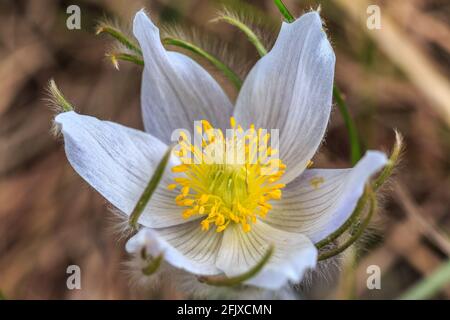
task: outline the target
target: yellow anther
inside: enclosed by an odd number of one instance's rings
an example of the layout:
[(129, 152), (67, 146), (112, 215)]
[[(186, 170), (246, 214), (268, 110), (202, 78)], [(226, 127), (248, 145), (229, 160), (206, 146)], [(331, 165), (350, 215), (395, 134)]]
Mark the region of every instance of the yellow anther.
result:
[(323, 177), (315, 177), (309, 180), (310, 184), (314, 189), (318, 189), (324, 182), (325, 181)]
[(235, 128), (236, 124), (236, 121), (234, 117), (230, 117), (230, 122), (231, 128)]
[(201, 222), (201, 226), (203, 231), (208, 231), (209, 229), (209, 224), (210, 224), (208, 220), (206, 219)]
[(178, 178), (174, 178), (174, 181), (181, 185), (189, 183), (190, 179), (189, 181), (187, 178), (176, 177)]
[(167, 188), (170, 190), (174, 190), (177, 186), (176, 184), (170, 184), (170, 186), (169, 184)]
[(260, 206), (265, 208), (269, 210), (273, 209), (272, 208), (272, 205), (266, 202), (260, 202), (259, 204)]
[(206, 194), (202, 194), (199, 200), (200, 205), (201, 204), (204, 204), (208, 201), (209, 197), (210, 196)]
[(186, 186), (182, 188), (181, 192), (183, 196), (187, 196), (189, 194), (190, 188), (189, 186)]
[(276, 199), (277, 200), (281, 199), (282, 194), (281, 190), (278, 189), (278, 190), (271, 191), (269, 194), (269, 195), (272, 199)]
[(177, 157), (182, 157), (183, 155), (182, 156), (182, 152), (181, 148), (178, 152), (178, 150), (175, 150), (173, 151), (174, 155), (179, 156)]
[(215, 221), (215, 224), (218, 226), (223, 225), (225, 222), (225, 217), (222, 215), (218, 215)]
[(186, 199), (181, 203), (185, 206), (190, 206), (194, 204), (194, 200), (190, 199)]
[(213, 128), (210, 123), (206, 120), (202, 120), (202, 123), (205, 130), (208, 130), (213, 129)]
[(181, 164), (183, 165), (180, 165), (172, 167), (172, 172), (177, 173), (183, 172), (187, 171), (189, 167), (187, 165)]
[(216, 229), (217, 234), (218, 233), (222, 232), (226, 229), (227, 225), (220, 225), (222, 226), (218, 226)]
[(235, 215), (232, 213), (230, 214), (230, 218), (233, 222), (238, 223), (239, 223), (239, 218)]
[(266, 208), (264, 208), (260, 207), (260, 216), (263, 218), (265, 218), (269, 210)]
[(243, 231), (246, 233), (250, 231), (251, 229), (251, 228), (250, 224), (246, 223), (244, 224), (242, 224)]
[(184, 213), (182, 214), (184, 219), (187, 219), (192, 216), (193, 212), (192, 209), (188, 209), (182, 212)]

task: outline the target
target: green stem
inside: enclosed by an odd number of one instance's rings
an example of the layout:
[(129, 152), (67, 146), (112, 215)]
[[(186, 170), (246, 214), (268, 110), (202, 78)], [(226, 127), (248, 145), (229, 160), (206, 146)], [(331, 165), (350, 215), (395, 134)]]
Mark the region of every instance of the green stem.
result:
[(361, 224), (355, 233), (342, 245), (332, 250), (323, 253), (319, 255), (318, 260), (320, 261), (328, 259), (337, 255), (341, 253), (348, 248), (358, 240), (366, 229), (369, 224), (374, 213), (376, 209), (376, 199), (374, 194), (371, 190), (369, 193), (370, 205), (369, 211), (365, 219)]
[(246, 281), (252, 278), (262, 270), (265, 265), (266, 265), (273, 254), (274, 248), (272, 245), (267, 251), (258, 264), (257, 264), (252, 268), (246, 272), (240, 275), (230, 278), (222, 276), (218, 277), (205, 276), (199, 277), (199, 281), (213, 286), (226, 287), (236, 286), (242, 284)]
[(412, 288), (407, 291), (407, 292), (400, 296), (400, 299), (405, 300), (417, 300), (428, 299), (434, 296), (442, 288), (446, 285), (450, 283), (450, 259), (444, 263), (432, 274), (417, 284)]
[(101, 24), (97, 29), (96, 34), (98, 35), (102, 33), (104, 33), (108, 34), (114, 38), (122, 44), (129, 49), (133, 51), (142, 57), (142, 51), (138, 45), (132, 40), (130, 39), (123, 33), (119, 30), (118, 29), (106, 24)]
[(155, 258), (151, 259), (151, 260), (148, 265), (143, 268), (142, 269), (142, 273), (147, 276), (149, 276), (155, 273), (159, 268), (163, 260), (163, 253)]
[(116, 69), (119, 69), (118, 62), (118, 60), (126, 61), (130, 62), (143, 66), (144, 62), (142, 58), (136, 55), (125, 53), (108, 53), (107, 55), (111, 60), (112, 63)]
[(180, 39), (169, 37), (163, 38), (163, 43), (166, 45), (171, 45), (179, 47), (185, 49), (202, 57), (209, 61), (211, 63), (227, 77), (234, 85), (239, 91), (242, 85), (242, 81), (237, 74), (226, 65), (217, 58), (204, 50), (187, 41)]
[(223, 21), (232, 25), (236, 27), (242, 31), (247, 37), (249, 41), (253, 44), (261, 57), (267, 54), (267, 50), (262, 43), (256, 34), (246, 25), (242, 22), (230, 16), (226, 15), (222, 15), (212, 21)]
[(403, 147), (403, 139), (401, 135), (398, 131), (395, 131), (396, 137), (396, 141), (392, 150), (391, 155), (387, 164), (384, 169), (373, 183), (373, 188), (375, 191), (379, 189), (386, 181), (392, 174), (393, 171), (395, 167), (399, 160)]
[(350, 157), (351, 155), (351, 162), (353, 166), (360, 160), (361, 156), (361, 148), (356, 127), (354, 122), (350, 114), (349, 110), (341, 93), (338, 87), (334, 85), (333, 90), (333, 96), (337, 104), (339, 110), (344, 120), (347, 129), (350, 142), (351, 152)]
[(67, 100), (57, 86), (54, 80), (52, 79), (51, 79), (48, 86), (48, 91), (50, 95), (50, 99), (57, 107), (60, 111), (65, 112), (72, 111), (75, 109), (74, 108), (71, 103), (67, 101)]
[(366, 187), (364, 192), (360, 199), (359, 199), (355, 209), (350, 217), (346, 220), (344, 224), (331, 234), (322, 240), (317, 243), (316, 242), (316, 246), (319, 250), (339, 237), (351, 227), (359, 218), (365, 206), (368, 199), (369, 195), (368, 187)]
[(137, 229), (138, 227), (138, 220), (150, 199), (157, 187), (161, 179), (170, 157), (172, 151), (172, 147), (168, 147), (166, 152), (162, 159), (159, 163), (157, 167), (146, 188), (142, 194), (129, 218), (129, 224), (132, 228)]
[(164, 255), (162, 254), (159, 255), (155, 258), (152, 257), (148, 255), (145, 247), (143, 247), (140, 253), (141, 255), (141, 259), (149, 263), (143, 268), (142, 269), (142, 273), (147, 276), (149, 276), (155, 273), (159, 268), (163, 260)]
[(287, 22), (290, 23), (294, 22), (295, 20), (294, 16), (291, 14), (285, 5), (282, 0), (274, 0), (275, 5), (276, 5), (281, 13), (284, 17)]

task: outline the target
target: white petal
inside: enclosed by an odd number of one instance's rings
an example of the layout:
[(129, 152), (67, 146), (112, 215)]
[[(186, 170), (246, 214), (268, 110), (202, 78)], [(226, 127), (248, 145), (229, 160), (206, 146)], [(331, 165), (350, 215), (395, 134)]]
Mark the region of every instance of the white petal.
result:
[(215, 266), (216, 257), (219, 249), (222, 238), (222, 234), (216, 232), (212, 229), (206, 232), (201, 230), (200, 222), (195, 221), (162, 229), (157, 229), (143, 228), (133, 237), (127, 243), (126, 248), (128, 252), (139, 252), (145, 246), (148, 253), (155, 257), (164, 253), (164, 259), (174, 266), (192, 273), (200, 275), (215, 275), (221, 272)]
[(257, 221), (249, 232), (245, 233), (239, 225), (233, 225), (226, 229), (217, 260), (216, 266), (228, 276), (235, 276), (244, 273), (260, 262), (270, 245), (274, 245), (274, 252), (270, 260), (258, 274), (246, 282), (246, 283), (260, 287), (274, 290), (286, 285), (288, 281), (299, 282), (302, 278), (304, 273), (307, 269), (315, 267), (317, 258), (317, 250), (311, 241), (305, 236), (301, 234), (288, 232), (277, 229), (268, 225), (262, 221)]
[(308, 162), (314, 155), (324, 135), (331, 109), (335, 59), (334, 53), (322, 28), (320, 16), (314, 11), (306, 14), (291, 24), (283, 23), (279, 36), (272, 50), (257, 63), (246, 79), (237, 101), (235, 116), (237, 121), (247, 127), (252, 123), (261, 128), (280, 130), (280, 158), (288, 165), (283, 180), (286, 183), (297, 177), (305, 168)]
[[(54, 120), (60, 127), (64, 136), (66, 156), (76, 172), (113, 205), (129, 216), (152, 176), (156, 167), (159, 163), (168, 147), (156, 138), (146, 133), (111, 122), (99, 120), (93, 117), (78, 114), (74, 112), (67, 112), (58, 115)], [(176, 206), (174, 199), (177, 194), (166, 189), (173, 175), (168, 167), (166, 170), (158, 188), (153, 195), (141, 217), (140, 223), (152, 227), (161, 227), (184, 223), (181, 207)], [(171, 158), (171, 163), (175, 163), (176, 159)]]
[(350, 216), (363, 192), (365, 184), (369, 178), (386, 164), (387, 159), (384, 153), (369, 150), (353, 169), (315, 169), (307, 170), (299, 177), (284, 188), (282, 199), (273, 203), (273, 208), (267, 216), (266, 221), (277, 228), (293, 232), (300, 232), (306, 235), (315, 243), (323, 239), (341, 226)]
[(174, 52), (168, 52), (162, 45), (158, 28), (153, 24), (144, 12), (140, 11), (136, 15), (134, 21), (134, 33), (139, 42), (143, 52), (145, 65), (143, 75), (141, 93), (141, 100), (145, 130), (168, 144), (172, 133), (174, 129), (189, 129), (192, 133), (194, 120), (206, 119), (216, 126), (224, 128), (232, 111), (232, 106), (228, 98), (215, 80), (198, 64), (187, 56)]

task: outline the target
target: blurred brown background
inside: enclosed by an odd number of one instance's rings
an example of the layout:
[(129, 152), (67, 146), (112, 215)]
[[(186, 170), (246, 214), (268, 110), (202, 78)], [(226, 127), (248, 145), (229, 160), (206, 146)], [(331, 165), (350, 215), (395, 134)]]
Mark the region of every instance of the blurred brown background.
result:
[[(142, 127), (139, 108), (140, 68), (124, 62), (117, 72), (103, 56), (112, 42), (107, 37), (94, 35), (96, 22), (103, 17), (114, 17), (125, 23), (130, 23), (135, 12), (145, 6), (156, 21), (163, 23), (170, 21), (196, 27), (224, 41), (234, 54), (235, 62), (244, 74), (259, 56), (243, 35), (227, 25), (207, 23), (220, 7), (219, 1), (185, 0), (121, 1), (117, 0), (37, 1), (0, 1), (0, 291), (9, 299), (52, 298), (113, 299), (141, 298), (129, 286), (129, 280), (122, 264), (126, 259), (124, 244), (113, 232), (114, 220), (105, 201), (76, 175), (66, 160), (61, 142), (50, 134), (52, 115), (44, 100), (46, 83), (53, 77), (64, 93), (80, 112), (138, 128)], [(360, 250), (355, 274), (356, 298), (394, 298), (415, 283), (433, 272), (450, 255), (450, 87), (449, 83), (450, 65), (450, 2), (443, 0), (421, 0), (371, 1), (381, 6), (382, 30), (368, 30), (366, 26), (368, 0), (303, 1), (285, 0), (286, 5), (297, 15), (321, 4), (328, 31), (337, 55), (336, 80), (345, 95), (365, 147), (388, 151), (393, 143), (393, 128), (397, 128), (405, 137), (407, 148), (394, 182), (384, 192), (384, 211), (380, 212), (377, 227), (365, 241), (364, 250)], [(317, 166), (345, 167), (349, 165), (347, 134), (338, 110), (333, 114), (325, 143), (315, 161)], [(241, 1), (256, 7), (268, 18), (267, 32), (278, 30), (281, 18), (272, 0)], [(66, 267), (72, 264), (80, 265), (82, 272), (82, 290), (68, 290), (66, 286)], [(366, 290), (366, 266), (378, 264), (382, 272), (382, 290)], [(81, 30), (68, 30), (66, 8), (74, 3), (81, 8)], [(320, 298), (346, 298), (341, 285), (314, 294)], [(450, 299), (450, 285), (435, 298)], [(161, 293), (163, 298), (182, 297), (183, 293)], [(275, 36), (266, 36), (269, 43)], [(227, 88), (233, 98), (236, 94)]]

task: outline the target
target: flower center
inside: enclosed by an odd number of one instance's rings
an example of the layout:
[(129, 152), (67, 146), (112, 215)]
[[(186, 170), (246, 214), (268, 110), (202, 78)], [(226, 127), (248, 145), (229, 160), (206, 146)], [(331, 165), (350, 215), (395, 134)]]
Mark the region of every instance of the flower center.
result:
[(175, 153), (180, 159), (182, 164), (172, 168), (173, 172), (180, 173), (181, 176), (174, 179), (175, 183), (168, 186), (170, 190), (178, 189), (180, 193), (175, 199), (177, 205), (184, 207), (183, 217), (187, 219), (196, 215), (204, 217), (201, 222), (202, 230), (209, 230), (211, 225), (215, 226), (217, 232), (223, 232), (231, 223), (240, 224), (245, 232), (251, 231), (251, 223), (256, 223), (257, 217), (264, 218), (272, 208), (270, 201), (280, 199), (282, 195), (281, 189), (286, 185), (277, 182), (284, 173), (285, 165), (276, 157), (278, 151), (266, 146), (270, 136), (261, 129), (255, 131), (254, 124), (245, 133), (241, 126), (236, 127), (235, 121), (232, 117), (230, 121), (233, 130), (227, 130), (226, 139), (220, 129), (213, 129), (209, 122), (204, 119), (195, 129), (201, 136), (201, 141), (192, 146), (186, 135), (180, 135), (179, 148)]

